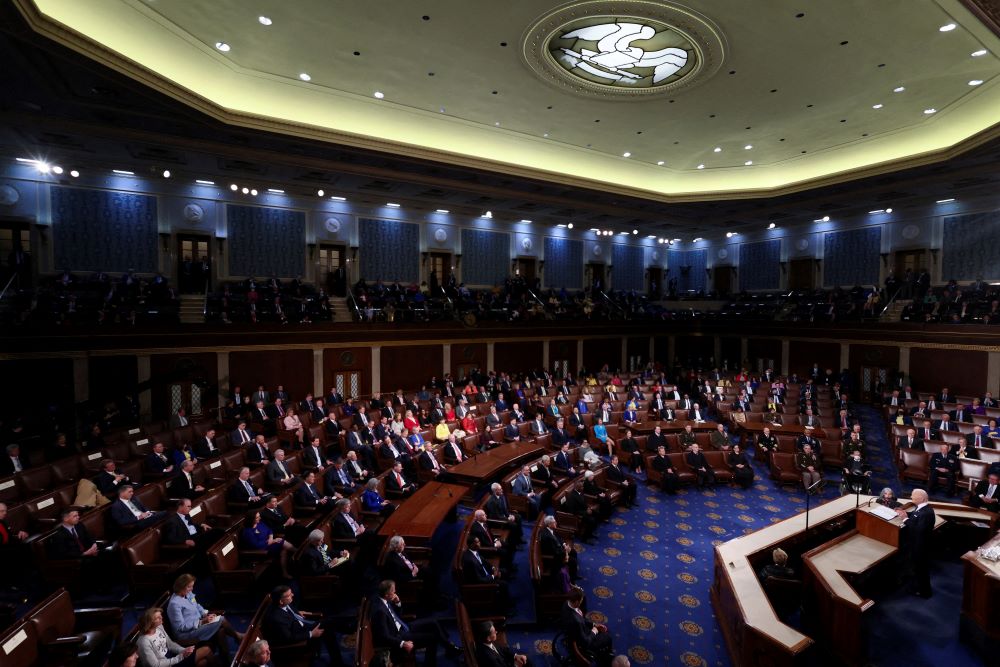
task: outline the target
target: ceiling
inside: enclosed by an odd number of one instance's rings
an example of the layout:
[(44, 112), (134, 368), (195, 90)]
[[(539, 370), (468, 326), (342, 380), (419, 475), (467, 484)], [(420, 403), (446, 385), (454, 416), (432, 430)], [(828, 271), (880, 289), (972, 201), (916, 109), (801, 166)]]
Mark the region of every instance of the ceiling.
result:
[[(75, 0), (14, 0), (33, 29), (228, 124), (378, 151), (390, 157), (410, 157), (661, 202), (768, 197), (947, 159), (1000, 135), (1000, 37), (969, 9), (972, 0), (844, 0), (822, 3), (799, 0), (703, 0), (696, 8), (719, 31), (721, 48), (699, 82), (650, 98), (613, 99), (585, 95), (536, 75), (525, 63), (523, 42), (540, 17), (563, 4), (546, 0), (511, 0), (501, 3), (462, 0), (298, 1), (278, 3), (261, 0)], [(620, 16), (621, 1), (581, 3), (602, 14)]]

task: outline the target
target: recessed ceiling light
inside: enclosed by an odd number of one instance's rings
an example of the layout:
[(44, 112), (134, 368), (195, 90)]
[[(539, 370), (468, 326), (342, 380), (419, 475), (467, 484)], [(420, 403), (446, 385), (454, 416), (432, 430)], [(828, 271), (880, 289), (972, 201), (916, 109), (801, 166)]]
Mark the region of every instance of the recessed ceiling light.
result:
[(874, 105), (873, 104), (872, 108), (877, 110), (883, 108), (883, 104), (879, 103)]
[(814, 220), (815, 223), (825, 222), (829, 222), (831, 217), (827, 216), (822, 216), (824, 217)]
[(61, 175), (64, 171), (62, 167), (57, 165), (52, 167), (52, 172), (58, 175)]
[(664, 165), (664, 161), (661, 160), (656, 163), (659, 167), (660, 166)]
[(344, 202), (348, 200), (344, 197), (340, 196), (331, 196), (330, 198), (331, 200)]
[(697, 243), (703, 240), (701, 237), (695, 237), (692, 242), (695, 243)]
[(248, 187), (243, 187), (242, 189), (242, 193), (245, 194), (249, 194), (249, 190), (250, 191)]
[(436, 209), (436, 213), (442, 214), (446, 214), (450, 213), (450, 211), (446, 209)]
[(751, 160), (749, 160), (745, 162), (745, 166), (751, 166), (753, 163), (753, 161)]
[(954, 202), (956, 198), (947, 198), (945, 199), (937, 200), (936, 203), (939, 204)]
[(697, 169), (701, 170), (705, 168), (705, 165), (703, 164), (699, 164), (697, 167)]
[(532, 222), (532, 220), (526, 219), (522, 219), (520, 222), (524, 224), (531, 224)]
[(388, 207), (395, 208), (399, 208), (402, 206), (398, 203), (394, 203), (390, 202), (385, 205)]
[(560, 228), (565, 228), (566, 226), (566, 224), (562, 223), (558, 223), (556, 226)]
[(130, 176), (134, 176), (134, 172), (129, 170), (113, 169), (113, 173), (120, 175)]
[(487, 219), (492, 219), (493, 215), (491, 210), (488, 210), (484, 213), (483, 213), (481, 217)]
[(307, 73), (303, 72), (298, 75), (301, 81), (307, 81), (305, 82), (311, 81), (311, 76)]
[(285, 194), (285, 191), (282, 189), (268, 188), (267, 192), (274, 194)]
[(980, 57), (987, 54), (989, 52), (985, 49), (981, 49), (970, 53), (971, 57)]
[(625, 231), (621, 231), (623, 232), (619, 232), (619, 235), (629, 235), (629, 232)]
[(165, 178), (169, 178), (171, 177), (171, 173), (170, 170), (165, 170), (162, 172), (162, 176)]
[(637, 235), (639, 233), (637, 229), (633, 229), (632, 232), (633, 235)]
[(70, 171), (70, 175), (75, 178), (79, 177), (80, 173), (79, 171), (74, 169)]
[(373, 96), (377, 99), (383, 99), (385, 96), (383, 92), (379, 91), (374, 91)]
[(258, 17), (258, 19), (259, 23), (265, 26), (270, 26), (273, 22), (271, 18), (262, 15)]
[(753, 145), (747, 144), (749, 145), (745, 145), (744, 148), (746, 150), (751, 150), (753, 147)]
[(257, 196), (258, 192), (258, 190), (254, 188), (253, 187), (250, 191), (250, 194), (253, 196)]
[(719, 153), (723, 150), (722, 149), (721, 147), (715, 147), (712, 152)]
[(984, 80), (974, 79), (968, 82), (969, 87), (970, 86), (978, 86), (982, 84)]
[(194, 180), (197, 184), (209, 186), (214, 186), (215, 182), (210, 180), (198, 179)]
[(566, 225), (568, 229), (573, 229), (574, 227), (574, 223), (569, 223)]
[(938, 111), (934, 108), (928, 108), (922, 112), (926, 115), (930, 115), (935, 113)]
[(544, 133), (543, 136), (543, 138), (547, 138), (549, 137), (549, 133)]
[(631, 157), (631, 153), (627, 151), (623, 153), (623, 157), (626, 158), (627, 158)]
[(894, 94), (895, 93), (900, 93), (905, 91), (905, 87), (903, 86), (899, 86), (893, 89)]
[(646, 239), (654, 239), (657, 237), (654, 235), (647, 235)]
[(317, 196), (321, 197), (325, 196), (325, 191), (322, 189), (318, 189), (317, 192)]
[(872, 215), (885, 213), (885, 209), (875, 209), (877, 210), (873, 210), (869, 211), (869, 214), (873, 214)]
[(955, 23), (948, 23), (939, 27), (939, 32), (948, 32), (953, 31), (957, 27)]
[(726, 233), (726, 238), (732, 238), (734, 234), (732, 231)]
[(776, 223), (770, 222), (767, 228), (768, 230), (772, 230), (776, 228)]
[(51, 168), (49, 164), (38, 160), (35, 164), (36, 169), (41, 173), (46, 174), (50, 173)]
[(886, 208), (885, 211), (888, 214), (893, 212), (893, 210), (890, 206), (890, 208)]
[(239, 188), (237, 184), (231, 184), (230, 186), (230, 190), (236, 192)]
[(222, 52), (229, 52), (231, 49), (230, 44), (220, 41), (215, 43), (215, 48)]

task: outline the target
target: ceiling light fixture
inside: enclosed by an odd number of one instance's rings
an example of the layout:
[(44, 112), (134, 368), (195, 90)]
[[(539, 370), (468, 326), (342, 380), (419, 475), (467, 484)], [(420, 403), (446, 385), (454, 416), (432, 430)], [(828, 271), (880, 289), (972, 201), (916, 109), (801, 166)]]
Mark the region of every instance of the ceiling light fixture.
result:
[(170, 170), (163, 170), (162, 174), (163, 178), (169, 178), (171, 177), (171, 173)]
[(936, 108), (928, 108), (923, 111), (924, 115), (929, 115), (933, 114), (937, 112)]
[(632, 232), (633, 235), (638, 235), (638, 233), (639, 233), (637, 229), (633, 229)]
[(236, 191), (240, 188), (239, 187), (236, 183), (230, 185), (230, 190), (235, 192)]
[(646, 239), (654, 239), (657, 237), (654, 235), (647, 235)]
[(772, 230), (776, 228), (776, 223), (772, 222), (768, 225), (767, 229), (770, 230)]
[(340, 196), (331, 196), (330, 199), (336, 201), (344, 202), (348, 200), (344, 197)]
[(396, 203), (390, 202), (386, 204), (387, 207), (394, 208), (399, 208), (402, 206), (398, 203)]
[(879, 103), (874, 105), (873, 104), (872, 108), (877, 110), (883, 108), (883, 104)]
[(982, 84), (984, 80), (974, 79), (968, 82), (969, 87), (970, 86), (978, 86)]
[(734, 232), (730, 232), (732, 231), (726, 233), (726, 238), (731, 238), (734, 236)]
[(831, 217), (827, 216), (823, 216), (822, 218), (816, 219), (815, 218), (814, 223), (829, 222)]
[(248, 187), (243, 187), (241, 191), (243, 195), (244, 194), (249, 194), (250, 190)]
[(282, 189), (268, 188), (267, 192), (274, 194), (285, 194), (285, 191)]
[(481, 217), (487, 219), (492, 219), (493, 215), (491, 210), (488, 210), (484, 213), (483, 213)]
[[(526, 219), (522, 219), (520, 222), (524, 224), (532, 224), (532, 220)], [(594, 231), (596, 230), (591, 230)]]
[(258, 17), (258, 19), (259, 23), (265, 26), (270, 26), (273, 22), (271, 18), (262, 15)]
[(886, 208), (885, 211), (888, 215), (889, 214), (893, 212), (893, 209), (890, 207), (891, 208)]
[(885, 209), (875, 209), (877, 210), (873, 210), (869, 211), (869, 214), (873, 214), (872, 215), (885, 213)]
[(325, 196), (325, 192), (323, 189), (319, 189), (318, 191), (317, 189), (317, 196), (321, 197)]
[(980, 49), (971, 53), (971, 57), (980, 57), (987, 54), (989, 52), (985, 49)]
[(311, 81), (311, 76), (307, 73), (303, 72), (298, 75), (300, 79), (301, 80), (306, 82)]
[(566, 224), (562, 223), (558, 223), (556, 226), (559, 228), (565, 228), (566, 226)]
[(254, 188), (253, 187), (250, 191), (250, 194), (253, 196), (257, 196), (258, 194), (258, 190)]
[(664, 165), (664, 161), (661, 160), (656, 163), (659, 167), (660, 166)]
[(70, 175), (75, 178), (79, 177), (80, 173), (79, 171), (74, 169), (70, 171)]
[(722, 152), (722, 148), (720, 147), (715, 147), (713, 150), (714, 153), (718, 153)]
[(574, 227), (574, 223), (569, 223), (565, 226), (569, 229), (573, 229)]
[(210, 180), (198, 179), (195, 180), (196, 184), (197, 184), (209, 186), (214, 186), (215, 182)]
[(45, 162), (39, 161), (34, 164), (36, 168), (41, 174), (46, 174), (50, 173), (51, 169), (50, 165)]
[(697, 237), (693, 239), (692, 243), (697, 243), (702, 241), (703, 240), (701, 237)]
[(705, 165), (703, 164), (699, 164), (697, 167), (698, 170), (701, 170), (705, 168)]
[(231, 49), (230, 44), (220, 41), (215, 43), (215, 48), (222, 52), (229, 52)]
[(18, 157), (14, 159), (18, 162), (29, 164), (35, 164), (40, 161), (35, 159)]
[(385, 96), (383, 92), (379, 91), (374, 91), (373, 96), (377, 99), (383, 99)]
[(751, 150), (753, 147), (753, 145), (747, 144), (749, 145), (745, 145), (744, 148), (746, 150)]
[(955, 198), (948, 198), (944, 199), (938, 200), (936, 202), (937, 204), (941, 204), (953, 202), (955, 201)]
[(52, 167), (52, 172), (58, 175), (61, 175), (64, 171), (62, 167), (57, 165)]
[(112, 172), (119, 175), (128, 176), (134, 176), (134, 172), (129, 170), (113, 169), (112, 168)]
[(623, 153), (623, 157), (626, 158), (632, 157), (631, 156), (631, 152), (626, 151), (626, 152)]
[(939, 27), (939, 32), (949, 32), (955, 30), (957, 26), (955, 23), (948, 23)]
[(895, 93), (900, 93), (905, 91), (906, 90), (904, 86), (899, 86), (893, 89), (894, 94)]
[(623, 235), (628, 236), (629, 234), (629, 232), (627, 231), (626, 231), (619, 232), (619, 235)]
[(446, 209), (436, 209), (436, 213), (442, 214), (446, 214), (450, 213), (450, 211)]
[(753, 161), (751, 160), (749, 160), (744, 163), (746, 165), (744, 166), (749, 166), (753, 165)]

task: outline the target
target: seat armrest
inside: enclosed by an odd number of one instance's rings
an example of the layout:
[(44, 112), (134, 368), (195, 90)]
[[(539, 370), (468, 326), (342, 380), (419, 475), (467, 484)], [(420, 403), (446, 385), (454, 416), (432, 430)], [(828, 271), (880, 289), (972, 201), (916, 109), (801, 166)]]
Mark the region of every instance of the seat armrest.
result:
[(105, 607), (101, 608), (88, 608), (75, 610), (74, 613), (77, 629), (84, 629), (83, 626), (87, 626), (87, 629), (101, 625), (114, 625), (120, 627), (122, 622), (123, 614), (122, 609), (117, 607)]

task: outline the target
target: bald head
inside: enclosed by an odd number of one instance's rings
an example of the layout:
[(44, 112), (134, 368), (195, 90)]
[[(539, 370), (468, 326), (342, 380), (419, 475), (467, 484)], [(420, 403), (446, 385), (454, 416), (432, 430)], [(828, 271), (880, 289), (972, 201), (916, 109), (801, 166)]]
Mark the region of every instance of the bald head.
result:
[(915, 504), (919, 505), (923, 503), (928, 502), (928, 496), (927, 492), (922, 489), (915, 489), (911, 495), (911, 499)]

